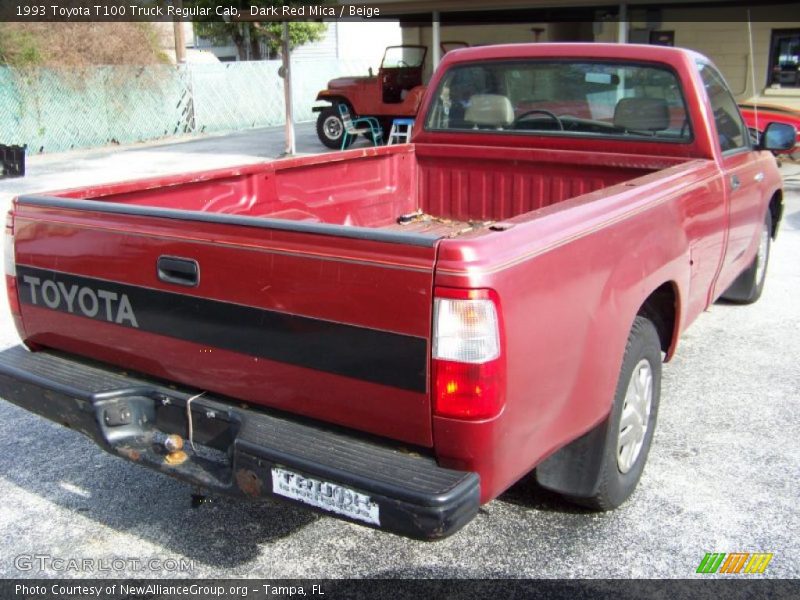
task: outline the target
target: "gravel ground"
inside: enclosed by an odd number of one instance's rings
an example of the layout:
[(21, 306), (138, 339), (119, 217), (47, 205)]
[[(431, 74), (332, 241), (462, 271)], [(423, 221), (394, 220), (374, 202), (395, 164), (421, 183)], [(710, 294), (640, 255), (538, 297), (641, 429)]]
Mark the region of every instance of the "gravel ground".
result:
[[(541, 489), (528, 477), (489, 505), (461, 533), (438, 543), (415, 542), (273, 502), (259, 504), (219, 497), (192, 509), (190, 487), (104, 453), (82, 436), (0, 401), (0, 496), (2, 500), (0, 577), (38, 576), (339, 577), (691, 577), (705, 552), (773, 552), (766, 577), (796, 578), (800, 576), (800, 520), (797, 507), (800, 475), (800, 422), (796, 408), (800, 383), (800, 323), (797, 310), (800, 280), (800, 167), (787, 167), (787, 214), (772, 256), (767, 285), (762, 300), (750, 307), (716, 304), (686, 332), (675, 359), (665, 367), (659, 422), (646, 471), (635, 495), (625, 506), (611, 513), (597, 514), (574, 508)], [(145, 569), (83, 574), (21, 564), (15, 557), (32, 554), (99, 559), (189, 559), (192, 568), (178, 573), (148, 565)], [(49, 188), (58, 171), (56, 160), (32, 165), (32, 178), (38, 169), (47, 180), (25, 179), (26, 186), (42, 181)], [(0, 308), (0, 346), (16, 342), (4, 299)]]

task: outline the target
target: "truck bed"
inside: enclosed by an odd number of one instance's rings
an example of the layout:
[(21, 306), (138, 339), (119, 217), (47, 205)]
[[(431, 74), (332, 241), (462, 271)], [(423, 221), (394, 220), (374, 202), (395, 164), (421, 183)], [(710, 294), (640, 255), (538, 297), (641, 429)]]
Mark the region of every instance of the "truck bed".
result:
[[(400, 146), (352, 151), (340, 154), (307, 157), (174, 178), (158, 179), (56, 193), (60, 197), (93, 200), (132, 207), (149, 207), (181, 212), (184, 218), (193, 218), (186, 212), (254, 218), (285, 229), (295, 223), (300, 230), (347, 235), (343, 228), (393, 231), (410, 242), (414, 237), (435, 238), (453, 237), (482, 230), (497, 221), (505, 221), (584, 194), (629, 181), (684, 161), (676, 158), (526, 149), (505, 149), (502, 159), (487, 159), (479, 146)], [(312, 227), (308, 225), (333, 225), (336, 229)], [(361, 231), (366, 237), (389, 238)]]
[(435, 274), (440, 239), (500, 236), (509, 224), (496, 221), (536, 219), (539, 211), (571, 199), (581, 203), (596, 200), (587, 193), (615, 186), (680, 163), (682, 159), (505, 148), (502, 159), (487, 159), (478, 147), (404, 145), (308, 157), (236, 168), (20, 197), (16, 200), (14, 226), (24, 332), (29, 343), (115, 364), (219, 394), (427, 447), (433, 445), (430, 390), (430, 338)]

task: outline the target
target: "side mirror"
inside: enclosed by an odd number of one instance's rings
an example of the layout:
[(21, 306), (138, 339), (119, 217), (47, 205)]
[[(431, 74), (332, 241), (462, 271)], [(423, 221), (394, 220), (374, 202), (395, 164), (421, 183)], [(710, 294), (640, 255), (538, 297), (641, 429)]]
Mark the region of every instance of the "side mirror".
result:
[(761, 137), (759, 149), (761, 149), (780, 152), (790, 150), (797, 144), (797, 129), (792, 125), (775, 122), (770, 122), (766, 127)]
[(369, 67), (368, 72), (369, 77), (373, 77), (374, 74), (373, 71), (372, 67)]

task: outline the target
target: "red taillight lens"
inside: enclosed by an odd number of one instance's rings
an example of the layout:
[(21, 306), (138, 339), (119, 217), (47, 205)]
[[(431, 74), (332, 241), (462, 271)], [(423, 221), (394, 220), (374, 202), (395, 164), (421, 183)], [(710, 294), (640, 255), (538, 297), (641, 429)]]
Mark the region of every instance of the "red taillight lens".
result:
[(504, 402), (504, 388), (505, 384), (500, 359), (482, 364), (473, 364), (439, 360), (434, 360), (434, 410), (437, 415), (451, 417), (469, 419), (483, 419), (495, 416), (502, 410)]
[(435, 292), (432, 363), (432, 376), (434, 411), (439, 416), (467, 419), (482, 419), (494, 417), (502, 411), (505, 400), (505, 362), (501, 347), (501, 320), (497, 295), (492, 290), (466, 290), (447, 288), (437, 288)]

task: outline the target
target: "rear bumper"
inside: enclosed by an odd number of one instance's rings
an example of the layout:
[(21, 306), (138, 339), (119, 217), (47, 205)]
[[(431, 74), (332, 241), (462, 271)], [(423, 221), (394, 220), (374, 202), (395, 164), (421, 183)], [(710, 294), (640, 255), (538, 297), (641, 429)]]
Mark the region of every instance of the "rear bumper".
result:
[[(263, 412), (205, 394), (192, 400), (194, 392), (163, 385), (146, 377), (129, 375), (116, 368), (49, 351), (31, 353), (20, 346), (0, 352), (0, 397), (30, 411), (83, 433), (109, 452), (177, 478), (219, 492), (256, 498), (274, 497), (339, 518), (419, 539), (443, 538), (455, 532), (474, 517), (479, 507), (479, 475), (439, 467), (433, 458), (409, 452), (383, 442), (315, 423)], [(188, 435), (187, 400), (190, 404), (194, 449), (186, 442), (184, 461), (171, 465), (163, 442), (168, 434)], [(298, 486), (302, 489), (304, 500), (289, 498), (279, 479), (283, 476), (292, 478), (291, 495), (297, 497)]]

